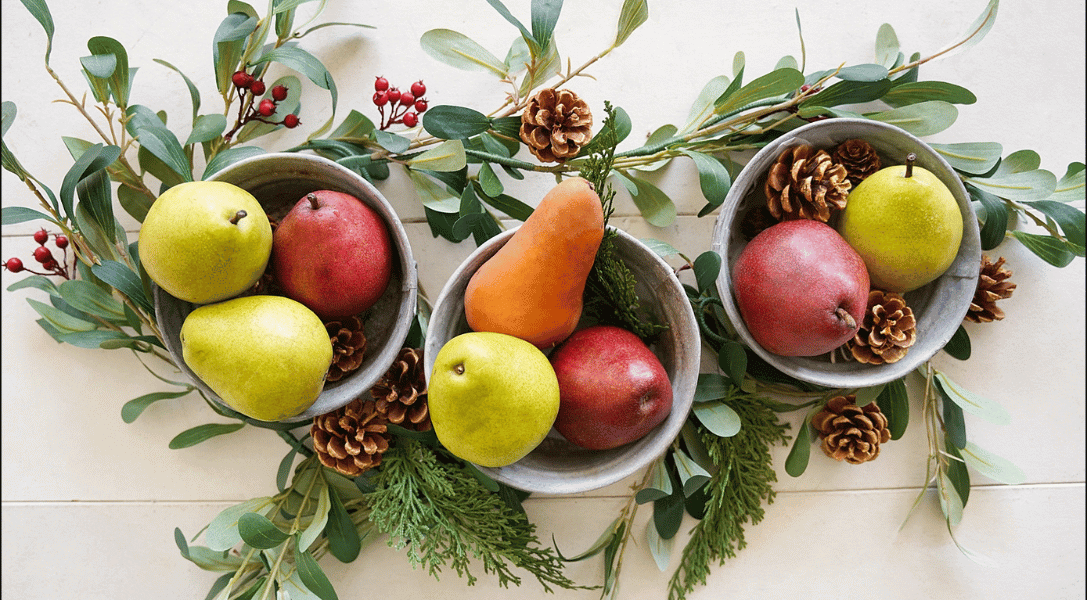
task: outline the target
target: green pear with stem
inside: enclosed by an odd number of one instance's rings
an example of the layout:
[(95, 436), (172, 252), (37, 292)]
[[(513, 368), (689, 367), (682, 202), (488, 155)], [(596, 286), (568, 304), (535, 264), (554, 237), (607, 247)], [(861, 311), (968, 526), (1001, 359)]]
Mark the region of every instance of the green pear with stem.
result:
[(323, 390), (326, 374), (333, 360), (333, 348), (325, 326), (318, 316), (299, 302), (281, 296), (258, 295), (240, 297), (196, 308), (184, 320), (180, 334), (183, 358), (188, 367), (231, 408), (252, 418), (264, 421), (279, 421), (296, 416), (311, 406)]
[(246, 190), (226, 182), (196, 181), (176, 185), (163, 192), (151, 206), (142, 224), (138, 246), (141, 262), (151, 279), (161, 288), (177, 298), (197, 304), (208, 304), (236, 296), (252, 287), (264, 272), (271, 254), (272, 232), (268, 218), (258, 200)]

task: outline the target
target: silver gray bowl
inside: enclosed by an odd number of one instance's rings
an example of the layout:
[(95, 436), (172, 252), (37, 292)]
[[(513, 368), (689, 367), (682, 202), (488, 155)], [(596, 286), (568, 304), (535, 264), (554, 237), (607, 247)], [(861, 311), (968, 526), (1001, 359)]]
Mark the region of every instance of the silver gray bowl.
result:
[[(651, 346), (667, 372), (673, 388), (673, 407), (667, 419), (640, 439), (615, 449), (600, 451), (587, 450), (571, 444), (553, 429), (539, 446), (519, 461), (505, 467), (480, 469), (499, 482), (526, 491), (550, 494), (571, 494), (599, 488), (616, 482), (634, 473), (663, 454), (678, 434), (691, 409), (700, 363), (701, 341), (694, 313), (680, 282), (669, 265), (649, 248), (622, 230), (616, 230), (619, 253), (627, 262), (638, 280), (637, 292), (656, 318), (670, 327)], [(436, 302), (429, 322), (424, 351), (424, 367), (427, 380), (431, 376), (435, 356), (445, 343), (457, 335), (470, 331), (464, 313), (463, 298), (468, 281), (477, 269), (506, 243), (516, 230), (509, 230), (489, 240), (473, 252), (448, 279)]]
[[(210, 179), (234, 184), (252, 193), (269, 215), (284, 214), (309, 192), (325, 189), (351, 194), (376, 210), (383, 218), (391, 236), (396, 254), (394, 271), (388, 287), (376, 304), (365, 313), (365, 334), (367, 338), (364, 361), (359, 368), (338, 381), (328, 382), (312, 407), (285, 422), (299, 422), (342, 407), (371, 388), (394, 362), (406, 338), (415, 313), (418, 286), (417, 269), (405, 231), (392, 206), (373, 185), (351, 170), (323, 157), (291, 153), (269, 153), (242, 160), (219, 171)], [(185, 318), (197, 305), (177, 299), (157, 286), (152, 286), (157, 320), (166, 346), (174, 362), (210, 399), (224, 406), (222, 401), (183, 361), (180, 342), (180, 330)]]
[[(725, 199), (713, 233), (712, 248), (726, 261), (716, 282), (727, 315), (745, 344), (777, 369), (800, 380), (835, 388), (857, 388), (874, 386), (900, 378), (936, 354), (952, 337), (963, 320), (975, 291), (980, 268), (981, 247), (978, 224), (967, 191), (949, 164), (934, 150), (918, 138), (897, 127), (871, 120), (851, 118), (834, 118), (805, 125), (786, 134), (761, 149), (741, 171)], [(870, 365), (841, 360), (832, 363), (824, 357), (787, 357), (776, 355), (762, 348), (752, 337), (746, 327), (734, 300), (731, 283), (731, 269), (747, 242), (740, 232), (740, 217), (750, 206), (766, 200), (762, 187), (769, 167), (784, 149), (805, 143), (826, 151), (849, 138), (862, 138), (875, 148), (885, 166), (903, 164), (906, 153), (913, 152), (917, 155), (915, 164), (932, 172), (950, 189), (958, 204), (964, 221), (963, 236), (958, 254), (949, 269), (938, 279), (903, 296), (917, 319), (917, 339), (904, 358), (892, 364)]]

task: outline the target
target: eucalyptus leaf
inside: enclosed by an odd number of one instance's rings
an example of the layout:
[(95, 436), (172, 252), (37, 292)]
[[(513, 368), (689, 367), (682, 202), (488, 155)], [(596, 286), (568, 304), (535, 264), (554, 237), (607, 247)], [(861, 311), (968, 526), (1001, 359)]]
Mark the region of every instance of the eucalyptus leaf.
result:
[(337, 595), (327, 576), (320, 567), (317, 561), (303, 546), (299, 545), (296, 555), (296, 566), (302, 583), (322, 600), (339, 600)]
[(878, 29), (875, 41), (875, 58), (877, 63), (889, 69), (895, 66), (898, 56), (900, 56), (900, 44), (892, 25), (885, 23)]
[(480, 185), (484, 194), (489, 197), (497, 197), (501, 195), (504, 190), (502, 183), (498, 178), (490, 164), (485, 162), (479, 167), (478, 176)]
[(977, 175), (988, 173), (1000, 160), (1002, 149), (1001, 144), (994, 142), (978, 142), (974, 143), (938, 144), (929, 144), (938, 153), (955, 169), (966, 174)]
[(639, 504), (655, 501), (673, 494), (673, 489), (664, 454), (663, 454), (654, 461), (650, 478), (646, 485), (635, 494), (635, 501)]
[(510, 217), (523, 222), (533, 212), (533, 208), (523, 202), (505, 194), (492, 197), (484, 193), (482, 197), (483, 202), (501, 211)]
[(47, 36), (47, 43), (44, 58), (46, 64), (48, 65), (52, 46), (52, 41), (54, 33), (54, 23), (49, 9), (45, 0), (21, 0), (24, 6), (43, 28)]
[(981, 246), (983, 250), (991, 250), (1003, 242), (1008, 228), (1008, 211), (1004, 201), (990, 193), (966, 181), (965, 186), (972, 200), (980, 203), (984, 210), (985, 220), (980, 230)]
[(73, 316), (64, 311), (31, 298), (26, 300), (34, 310), (54, 327), (62, 333), (83, 332), (87, 332), (96, 329), (96, 324)]
[(330, 506), (329, 516), (325, 528), (330, 553), (342, 562), (347, 563), (352, 562), (359, 554), (361, 550), (361, 542), (358, 532), (337, 491), (331, 488), (329, 492)]
[(728, 88), (731, 82), (727, 76), (722, 75), (713, 78), (707, 82), (690, 108), (686, 125), (676, 133), (683, 134), (697, 130), (707, 119), (713, 116), (715, 99), (721, 97)]
[(676, 208), (672, 200), (662, 191), (652, 184), (640, 178), (621, 175), (620, 178), (624, 183), (631, 194), (632, 199), (645, 220), (652, 225), (658, 227), (669, 227), (676, 219)]
[(675, 536), (681, 526), (685, 510), (684, 503), (685, 497), (681, 489), (675, 489), (672, 494), (664, 498), (654, 501), (653, 506), (653, 524), (662, 539), (670, 539)]
[(807, 416), (797, 430), (797, 434), (792, 447), (786, 459), (785, 465), (785, 469), (788, 474), (793, 477), (798, 477), (803, 474), (807, 467), (810, 456), (810, 451), (812, 443), (810, 429), (809, 419)]
[(972, 442), (968, 442), (965, 448), (962, 448), (960, 453), (963, 460), (972, 468), (983, 475), (995, 481), (1009, 485), (1019, 485), (1026, 481), (1025, 473), (1018, 467), (1006, 459), (996, 455), (978, 446)]
[(244, 427), (245, 423), (235, 423), (227, 424), (213, 423), (198, 426), (191, 428), (180, 433), (170, 441), (168, 447), (171, 449), (181, 449), (190, 447), (198, 444), (211, 438), (231, 433), (236, 431)]
[(100, 287), (88, 281), (79, 279), (62, 281), (58, 288), (61, 296), (72, 306), (84, 312), (111, 320), (123, 319), (124, 315), (123, 304)]
[(1055, 191), (1057, 182), (1056, 177), (1052, 172), (1040, 169), (1006, 174), (1002, 175), (999, 173), (990, 178), (971, 177), (966, 180), (972, 184), (999, 197), (1017, 201), (1040, 200), (1048, 198)]
[(382, 130), (374, 130), (372, 134), (375, 142), (383, 148), (395, 154), (401, 153), (407, 150), (411, 144), (408, 138)]
[[(105, 80), (111, 77), (117, 66), (117, 57), (111, 53), (104, 55), (94, 55), (83, 57), (79, 59), (82, 66), (88, 75), (94, 78)], [(96, 93), (96, 99), (103, 101), (100, 93)], [(104, 81), (102, 83), (108, 87), (108, 82)]]
[(975, 21), (967, 27), (960, 40), (955, 41), (945, 48), (948, 52), (941, 51), (936, 53), (945, 57), (961, 52), (979, 43), (991, 29), (995, 21), (999, 5), (999, 0), (990, 0), (986, 7)]
[(1062, 268), (1071, 263), (1077, 255), (1066, 242), (1047, 235), (1033, 234), (1021, 231), (1010, 231), (1011, 235), (1028, 249), (1051, 265)]
[(101, 228), (110, 244), (117, 242), (118, 227), (113, 212), (113, 201), (110, 180), (105, 170), (97, 170), (78, 182), (76, 192), (80, 200), (80, 208), (85, 208), (94, 220)]
[(192, 562), (204, 570), (233, 572), (242, 565), (242, 560), (240, 556), (230, 554), (226, 552), (217, 552), (203, 546), (189, 546), (184, 535), (179, 528), (175, 528), (174, 533), (175, 542), (183, 558)]
[(959, 448), (965, 447), (967, 439), (964, 414), (962, 408), (949, 398), (947, 394), (937, 381), (935, 386), (942, 400), (941, 404), (943, 419), (943, 425), (949, 445)]
[(440, 186), (427, 176), (409, 169), (409, 176), (414, 184), (418, 195), (423, 205), (428, 209), (442, 213), (458, 213), (460, 209), (460, 198), (452, 194), (442, 186)]
[(491, 126), (491, 119), (478, 111), (464, 107), (448, 105), (439, 105), (429, 108), (423, 115), (422, 122), (424, 130), (436, 137), (447, 140), (462, 140), (487, 131)]
[(53, 296), (60, 296), (59, 288), (53, 281), (45, 276), (39, 275), (32, 275), (17, 281), (8, 286), (7, 291), (11, 292), (21, 289), (30, 288), (42, 290)]
[(57, 339), (62, 342), (78, 347), (90, 349), (106, 349), (127, 347), (126, 341), (136, 343), (125, 334), (120, 332), (108, 330), (94, 330), (92, 331), (79, 331), (63, 334)]
[(242, 541), (239, 531), (239, 520), (245, 513), (257, 513), (265, 516), (271, 507), (272, 500), (270, 497), (265, 496), (251, 499), (224, 509), (210, 522), (204, 534), (207, 545), (210, 549), (217, 551), (227, 551)]
[(248, 158), (266, 153), (262, 148), (254, 146), (238, 146), (219, 152), (209, 160), (201, 177), (206, 180), (216, 173), (229, 166), (247, 158)]
[(693, 160), (697, 168), (699, 175), (700, 188), (705, 199), (711, 204), (718, 206), (722, 204), (731, 186), (731, 178), (729, 172), (719, 160), (705, 153), (687, 150), (682, 152)]
[(945, 441), (944, 452), (953, 459), (947, 461), (947, 475), (961, 501), (964, 508), (967, 504), (969, 499), (971, 488), (971, 484), (970, 475), (965, 462), (959, 448), (949, 442), (945, 435)]
[(657, 255), (663, 258), (667, 258), (671, 256), (675, 256), (680, 254), (679, 250), (672, 246), (666, 242), (657, 239), (647, 238), (642, 238), (639, 241), (646, 246)]
[(190, 94), (190, 98), (192, 109), (192, 117), (195, 122), (198, 111), (201, 104), (201, 97), (198, 88), (194, 82), (179, 69), (167, 61), (159, 59), (152, 59), (156, 62), (177, 73), (181, 76)]
[(74, 212), (74, 196), (79, 182), (97, 171), (105, 169), (120, 156), (120, 148), (116, 146), (105, 146), (101, 144), (96, 144), (86, 149), (76, 160), (66, 173), (60, 189), (60, 200), (66, 215), (72, 216)]
[(298, 539), (298, 546), (303, 550), (308, 550), (313, 543), (323, 532), (326, 526), (331, 507), (330, 493), (328, 485), (320, 485), (318, 492), (317, 501), (311, 521), (302, 532)]
[(461, 170), (466, 164), (465, 147), (459, 139), (448, 139), (436, 146), (418, 155), (407, 161), (408, 166), (412, 168), (444, 172)]
[(909, 399), (904, 379), (900, 378), (887, 383), (875, 401), (887, 419), (889, 432), (892, 440), (900, 439), (906, 430), (909, 422)]
[(888, 79), (884, 78), (873, 81), (864, 81), (846, 80), (837, 82), (801, 102), (800, 107), (805, 108), (814, 106), (829, 107), (842, 105), (861, 104), (883, 98), (892, 87), (892, 82)]
[(646, 531), (646, 541), (650, 552), (656, 565), (661, 572), (665, 572), (668, 568), (671, 554), (675, 541), (674, 536), (670, 538), (662, 538), (654, 522), (647, 522)]
[(744, 383), (744, 377), (747, 371), (748, 359), (747, 351), (743, 345), (738, 342), (731, 340), (726, 340), (719, 349), (718, 358), (718, 362), (719, 366), (732, 381), (735, 386), (742, 387)]
[(693, 402), (707, 402), (727, 398), (734, 387), (724, 376), (714, 373), (699, 373), (694, 394)]
[(501, 0), (486, 0), (492, 7), (511, 24), (518, 28), (525, 40), (537, 50), (543, 47), (533, 36), (531, 32), (515, 17), (511, 14), (507, 7), (503, 4)]
[(126, 296), (149, 314), (154, 314), (154, 307), (146, 296), (141, 278), (124, 264), (114, 261), (107, 260), (91, 267), (94, 275)]
[(190, 393), (193, 389), (186, 389), (178, 392), (158, 392), (146, 394), (129, 401), (124, 404), (121, 411), (122, 420), (126, 423), (132, 423), (140, 416), (145, 409), (153, 403), (161, 400), (178, 398), (186, 395)]
[(562, 0), (532, 0), (530, 20), (532, 36), (541, 47), (547, 47), (550, 43), (563, 4)]
[(961, 521), (963, 513), (963, 503), (952, 482), (945, 473), (940, 473), (938, 480), (938, 493), (940, 500), (941, 509), (947, 520), (950, 525), (954, 526), (958, 525)]
[(886, 384), (878, 384), (880, 385), (871, 386), (858, 389), (855, 393), (855, 404), (862, 407), (876, 400), (881, 395)]
[(839, 79), (848, 81), (863, 82), (875, 82), (888, 78), (888, 69), (884, 66), (880, 64), (869, 63), (863, 64), (853, 65), (841, 68), (836, 75)]
[(722, 263), (721, 255), (711, 250), (704, 252), (697, 257), (693, 264), (693, 269), (696, 279), (699, 291), (703, 292), (712, 288), (715, 284), (721, 269)]
[(991, 176), (998, 178), (1018, 173), (1023, 173), (1039, 169), (1041, 164), (1041, 157), (1038, 152), (1028, 149), (1022, 149), (1014, 152), (1003, 158), (994, 174)]
[(953, 104), (942, 101), (926, 101), (881, 112), (866, 114), (867, 118), (897, 126), (916, 136), (923, 136), (932, 135), (945, 130), (954, 123), (958, 115), (958, 110)]
[(160, 160), (184, 181), (193, 181), (192, 173), (188, 158), (182, 146), (174, 134), (164, 127), (149, 127), (140, 128), (137, 133), (141, 147), (147, 150), (153, 155)]
[(892, 107), (900, 107), (927, 101), (939, 100), (955, 104), (973, 105), (977, 99), (975, 95), (967, 89), (951, 83), (936, 81), (918, 81), (901, 83), (893, 86), (881, 99)]
[[(773, 71), (754, 80), (731, 94), (724, 94), (715, 103), (715, 114), (725, 114), (740, 109), (754, 102), (786, 94), (800, 88), (804, 82), (804, 77), (797, 69), (785, 68)], [(734, 83), (740, 82), (739, 76)]]
[(238, 517), (237, 526), (240, 539), (252, 548), (261, 549), (269, 549), (277, 547), (284, 543), (290, 536), (283, 531), (264, 515), (253, 512), (244, 512)]
[(462, 70), (491, 72), (499, 77), (505, 77), (507, 73), (507, 68), (505, 64), (482, 46), (465, 35), (449, 29), (433, 29), (424, 33), (420, 39), (421, 48), (433, 58), (448, 65)]
[(8, 225), (41, 219), (55, 223), (55, 220), (50, 216), (44, 213), (34, 209), (23, 207), (15, 206), (13, 207), (3, 207), (2, 212), (2, 225)]
[(648, 19), (648, 5), (647, 0), (624, 0), (618, 22), (616, 38), (612, 47), (616, 47), (624, 43), (633, 32)]
[(1027, 205), (1041, 212), (1058, 224), (1066, 239), (1073, 244), (1083, 248), (1087, 243), (1085, 236), (1085, 215), (1083, 211), (1065, 203), (1051, 200), (1026, 202)]
[(523, 37), (517, 36), (511, 44), (503, 63), (506, 70), (507, 77), (520, 73), (526, 70), (531, 60), (531, 54), (527, 43)]
[(1064, 176), (1058, 182), (1053, 194), (1048, 199), (1063, 202), (1068, 202), (1085, 199), (1085, 183), (1087, 183), (1087, 174), (1084, 163), (1080, 162), (1076, 162), (1069, 165)]
[(731, 437), (737, 434), (741, 428), (741, 421), (739, 415), (732, 408), (722, 401), (718, 400), (704, 402), (697, 402), (693, 404), (692, 412), (702, 425), (710, 432), (720, 437)]
[(964, 326), (961, 323), (958, 328), (949, 341), (943, 348), (944, 351), (954, 358), (961, 360), (968, 360), (971, 354), (971, 345), (969, 336)]
[(978, 416), (998, 425), (1008, 425), (1011, 420), (1010, 414), (1000, 405), (983, 397), (964, 389), (941, 372), (937, 372), (935, 378), (945, 393), (947, 397), (957, 404), (966, 412)]

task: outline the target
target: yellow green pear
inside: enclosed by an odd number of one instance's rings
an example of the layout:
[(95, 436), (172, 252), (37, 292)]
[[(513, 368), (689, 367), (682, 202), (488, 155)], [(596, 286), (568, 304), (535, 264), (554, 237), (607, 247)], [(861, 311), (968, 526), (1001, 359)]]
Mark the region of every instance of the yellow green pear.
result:
[(470, 332), (456, 336), (444, 344), (436, 356), (428, 386), (428, 402), (433, 428), (440, 442), (454, 455), (481, 466), (498, 467), (509, 465), (524, 457), (543, 441), (557, 417), (559, 406), (559, 388), (556, 374), (546, 356), (531, 343), (510, 335), (491, 332)]
[(849, 195), (838, 225), (838, 231), (862, 258), (868, 269), (872, 287), (883, 291), (904, 292), (916, 289), (936, 279), (948, 269), (957, 255), (963, 235), (963, 220), (957, 201), (948, 188), (930, 171), (912, 164), (916, 155), (909, 153), (906, 164), (886, 167), (863, 180)]
[(333, 356), (330, 338), (320, 317), (298, 302), (281, 296), (258, 295), (241, 297), (198, 307), (185, 318), (180, 333), (183, 359), (190, 369), (231, 408), (252, 418), (264, 421), (278, 421), (295, 416), (309, 408), (321, 393)]
[(272, 230), (265, 212), (254, 196), (244, 189), (225, 182), (195, 181), (173, 186), (159, 196), (148, 211), (141, 228), (138, 247), (141, 261), (149, 276), (158, 286), (179, 299), (198, 304), (212, 303), (236, 296), (250, 288), (263, 273), (270, 257), (272, 244)]

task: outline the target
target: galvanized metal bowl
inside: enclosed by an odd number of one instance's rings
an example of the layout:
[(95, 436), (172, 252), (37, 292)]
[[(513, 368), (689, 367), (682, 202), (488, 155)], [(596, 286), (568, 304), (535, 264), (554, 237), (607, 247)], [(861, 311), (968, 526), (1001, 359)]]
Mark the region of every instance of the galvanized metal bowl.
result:
[[(787, 133), (761, 149), (739, 174), (724, 202), (713, 233), (712, 249), (720, 254), (726, 262), (716, 282), (727, 315), (745, 344), (774, 367), (788, 375), (807, 382), (835, 388), (854, 388), (874, 386), (900, 378), (933, 356), (950, 340), (963, 320), (975, 291), (979, 274), (981, 248), (978, 224), (963, 184), (948, 163), (934, 150), (918, 138), (897, 127), (868, 119), (836, 118), (809, 124)], [(903, 296), (917, 319), (917, 339), (904, 358), (892, 364), (873, 365), (841, 360), (832, 363), (827, 357), (784, 357), (766, 351), (750, 335), (736, 305), (731, 284), (731, 269), (748, 241), (740, 232), (740, 222), (747, 209), (766, 200), (762, 189), (768, 168), (784, 149), (805, 143), (829, 151), (839, 143), (852, 138), (859, 138), (869, 142), (881, 157), (883, 165), (902, 164), (907, 153), (912, 152), (917, 156), (915, 164), (932, 172), (950, 189), (957, 202), (964, 222), (963, 237), (957, 256), (948, 270), (936, 280)]]
[[(660, 456), (678, 434), (691, 408), (699, 370), (701, 346), (699, 331), (692, 308), (680, 283), (670, 266), (640, 241), (621, 230), (616, 230), (619, 254), (625, 259), (638, 280), (637, 292), (654, 316), (669, 327), (651, 346), (667, 372), (673, 388), (673, 407), (667, 419), (642, 438), (615, 449), (600, 451), (586, 450), (567, 441), (553, 428), (539, 446), (518, 462), (504, 467), (480, 469), (499, 482), (526, 491), (549, 494), (571, 494), (599, 488), (616, 482), (634, 473)], [(429, 322), (424, 351), (424, 368), (428, 381), (433, 370), (435, 356), (445, 343), (457, 335), (470, 331), (464, 312), (464, 293), (468, 282), (477, 269), (506, 243), (516, 230), (509, 230), (489, 240), (470, 255), (449, 278), (436, 302)]]
[[(363, 365), (340, 380), (327, 383), (318, 398), (310, 408), (285, 422), (299, 422), (342, 407), (368, 390), (392, 365), (406, 338), (415, 312), (418, 285), (417, 268), (405, 231), (392, 206), (373, 185), (354, 172), (330, 160), (318, 156), (289, 153), (269, 153), (242, 160), (214, 174), (211, 180), (228, 182), (247, 190), (255, 196), (268, 215), (282, 215), (309, 192), (326, 189), (350, 194), (358, 198), (380, 214), (388, 228), (395, 252), (393, 274), (385, 293), (364, 315), (367, 343)], [(180, 330), (186, 316), (198, 306), (178, 299), (155, 285), (153, 291), (156, 316), (166, 346), (174, 362), (208, 397), (224, 406), (222, 401), (184, 362), (181, 351)]]

